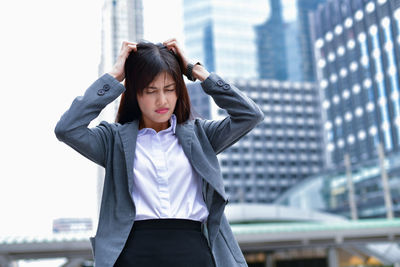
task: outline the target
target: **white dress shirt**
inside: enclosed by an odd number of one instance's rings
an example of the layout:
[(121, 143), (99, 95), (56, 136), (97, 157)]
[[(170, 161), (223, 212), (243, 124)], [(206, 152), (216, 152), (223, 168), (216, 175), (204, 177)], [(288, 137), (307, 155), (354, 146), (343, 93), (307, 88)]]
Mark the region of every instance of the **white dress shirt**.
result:
[(202, 186), (200, 177), (196, 174), (186, 156), (175, 134), (176, 122), (176, 116), (173, 114), (170, 119), (170, 128), (157, 132), (151, 128), (144, 128), (138, 131), (135, 155), (134, 166), (134, 183), (132, 195), (136, 208), (136, 216), (135, 220), (140, 220), (166, 218), (175, 218), (195, 220), (205, 222), (209, 214), (202, 195)]

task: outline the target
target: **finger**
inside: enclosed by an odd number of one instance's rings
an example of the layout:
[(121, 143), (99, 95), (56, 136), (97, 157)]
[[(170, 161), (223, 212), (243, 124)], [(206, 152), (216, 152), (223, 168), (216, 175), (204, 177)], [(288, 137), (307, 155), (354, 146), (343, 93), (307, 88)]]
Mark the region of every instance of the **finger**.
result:
[(129, 44), (128, 47), (131, 51), (132, 50), (136, 52), (137, 50), (137, 45), (135, 44)]
[(123, 51), (120, 53), (128, 54), (132, 51), (137, 52), (137, 46), (135, 45), (129, 44), (125, 47), (124, 47)]
[(138, 44), (136, 42), (124, 41), (121, 43), (127, 45), (132, 44)]
[(168, 48), (168, 49), (173, 51), (176, 52), (179, 50), (179, 47), (176, 41), (172, 41), (164, 45)]
[(126, 41), (122, 41), (121, 50), (121, 51), (125, 48), (130, 45), (135, 45), (138, 43)]
[(169, 43), (173, 41), (177, 42), (175, 41), (177, 41), (176, 38), (169, 38), (171, 39), (168, 39), (162, 43), (164, 44)]

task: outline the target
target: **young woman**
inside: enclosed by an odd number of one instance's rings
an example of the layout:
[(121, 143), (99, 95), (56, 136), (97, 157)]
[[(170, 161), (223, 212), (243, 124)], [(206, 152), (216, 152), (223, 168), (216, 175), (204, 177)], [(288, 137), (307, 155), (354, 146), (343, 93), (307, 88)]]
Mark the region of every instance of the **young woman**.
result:
[[(216, 155), (234, 143), (256, 126), (263, 118), (263, 114), (257, 105), (234, 86), (227, 83), (217, 75), (209, 72), (200, 63), (190, 64), (175, 38), (161, 44), (124, 42), (112, 71), (104, 74), (89, 87), (83, 95), (76, 98), (57, 124), (55, 130), (57, 138), (91, 160), (105, 168), (105, 178), (97, 233), (91, 240), (96, 267), (147, 267), (151, 266), (196, 267), (226, 267), (247, 266), (246, 262), (224, 214), (227, 198)], [(189, 97), (182, 74), (192, 80), (199, 79), (203, 90), (210, 95), (219, 107), (226, 110), (229, 115), (222, 120), (192, 119)], [(98, 116), (102, 109), (122, 94), (115, 124), (102, 121), (97, 127), (88, 128), (89, 123)]]

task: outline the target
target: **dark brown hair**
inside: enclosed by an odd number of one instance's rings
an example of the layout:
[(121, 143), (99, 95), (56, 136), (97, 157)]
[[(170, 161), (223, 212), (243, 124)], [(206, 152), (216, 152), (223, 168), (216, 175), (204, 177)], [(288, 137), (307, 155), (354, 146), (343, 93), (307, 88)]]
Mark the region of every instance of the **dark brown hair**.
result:
[(191, 111), (190, 101), (187, 88), (183, 79), (180, 60), (173, 52), (168, 50), (167, 47), (161, 44), (154, 44), (150, 42), (141, 42), (137, 44), (137, 52), (132, 51), (126, 60), (124, 68), (125, 74), (125, 80), (124, 84), (126, 91), (122, 94), (116, 118), (116, 122), (122, 124), (136, 120), (140, 120), (142, 113), (139, 107), (137, 99), (137, 94), (142, 95), (143, 91), (154, 79), (159, 73), (166, 72), (172, 76), (176, 84), (177, 102), (173, 113), (176, 115), (177, 123), (182, 123), (189, 119)]

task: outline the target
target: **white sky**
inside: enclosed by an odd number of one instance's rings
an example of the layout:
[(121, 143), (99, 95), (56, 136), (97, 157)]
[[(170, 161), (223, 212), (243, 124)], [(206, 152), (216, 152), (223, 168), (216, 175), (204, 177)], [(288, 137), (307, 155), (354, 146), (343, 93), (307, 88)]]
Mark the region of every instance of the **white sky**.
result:
[[(0, 6), (0, 55), (1, 93), (0, 117), (2, 122), (0, 144), (1, 153), (0, 174), (0, 236), (11, 235), (33, 235), (50, 233), (52, 229), (52, 219), (62, 217), (89, 217), (96, 216), (96, 165), (56, 139), (53, 131), (58, 120), (76, 96), (82, 95), (85, 90), (98, 76), (97, 71), (100, 55), (101, 8), (103, 1), (95, 0), (80, 1), (76, 0), (63, 1), (45, 0), (21, 1), (1, 1)], [(158, 1), (152, 0), (144, 0), (145, 38), (150, 41), (158, 42), (174, 36), (183, 44), (181, 17), (181, 0)], [(157, 1), (158, 7), (153, 7)]]

